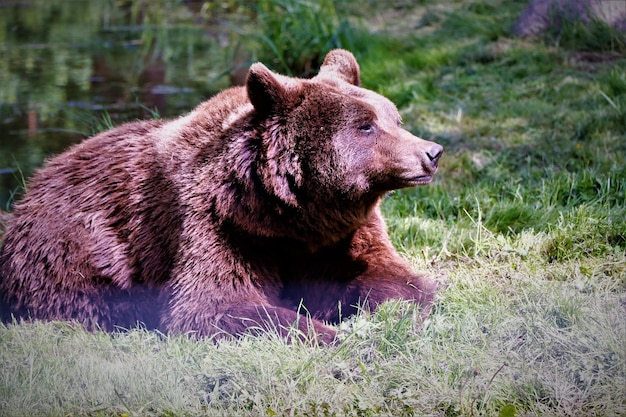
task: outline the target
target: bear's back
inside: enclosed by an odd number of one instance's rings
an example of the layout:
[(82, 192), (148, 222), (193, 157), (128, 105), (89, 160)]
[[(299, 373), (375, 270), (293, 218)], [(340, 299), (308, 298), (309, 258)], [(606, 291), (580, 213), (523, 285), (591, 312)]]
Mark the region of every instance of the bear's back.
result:
[[(32, 298), (47, 291), (42, 289), (70, 284), (74, 289), (89, 288), (94, 279), (123, 290), (139, 285), (150, 288), (167, 279), (172, 266), (171, 253), (176, 250), (180, 226), (180, 214), (174, 185), (160, 166), (156, 144), (158, 139), (155, 133), (164, 122), (150, 121), (126, 124), (88, 139), (51, 159), (28, 182), (26, 196), (17, 203), (7, 224), (0, 253), (0, 292), (20, 295), (11, 302), (18, 308), (26, 308), (36, 317), (63, 317), (63, 304), (83, 302), (79, 300), (36, 300)], [(87, 292), (83, 294), (88, 299), (101, 296)], [(40, 306), (41, 311), (33, 311), (33, 305)], [(112, 314), (104, 311), (100, 315)]]

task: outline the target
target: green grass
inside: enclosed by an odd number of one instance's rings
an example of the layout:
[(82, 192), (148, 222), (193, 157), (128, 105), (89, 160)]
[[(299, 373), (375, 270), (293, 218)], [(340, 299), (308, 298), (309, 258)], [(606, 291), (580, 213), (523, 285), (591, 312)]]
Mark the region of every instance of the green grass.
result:
[(578, 61), (575, 44), (563, 48), (511, 38), (508, 33), (525, 2), (487, 0), (460, 2), (404, 2), (399, 10), (379, 5), (369, 21), (382, 22), (390, 16), (403, 16), (415, 31), (401, 31), (403, 22), (390, 21), (388, 32), (367, 35), (368, 46), (357, 50), (365, 86), (385, 94), (399, 104), (406, 128), (446, 146), (439, 174), (433, 185), (392, 193), (383, 206), (394, 245), (418, 270), (436, 277), (444, 284), (430, 318), (418, 329), (415, 309), (403, 303), (388, 303), (374, 314), (361, 314), (340, 325), (341, 344), (330, 348), (301, 343), (289, 345), (274, 335), (218, 343), (168, 337), (139, 329), (119, 334), (89, 333), (59, 322), (0, 326), (0, 415), (233, 415), (362, 416), (385, 415), (472, 416), (626, 416), (626, 304), (626, 62), (623, 57), (601, 64)]
[[(345, 0), (262, 0), (254, 2), (248, 2), (237, 0), (222, 2), (221, 8), (210, 2), (203, 15), (209, 20), (214, 19), (224, 12), (229, 18), (225, 26), (231, 29), (233, 42), (237, 44), (233, 64), (236, 68), (241, 65), (242, 56), (247, 56), (253, 61), (261, 61), (274, 70), (287, 75), (298, 76), (311, 76), (315, 74), (327, 52), (335, 48), (353, 49), (356, 45), (352, 35), (355, 30), (348, 20), (347, 13), (338, 11), (336, 4), (350, 3)], [(219, 21), (224, 22), (223, 16)]]

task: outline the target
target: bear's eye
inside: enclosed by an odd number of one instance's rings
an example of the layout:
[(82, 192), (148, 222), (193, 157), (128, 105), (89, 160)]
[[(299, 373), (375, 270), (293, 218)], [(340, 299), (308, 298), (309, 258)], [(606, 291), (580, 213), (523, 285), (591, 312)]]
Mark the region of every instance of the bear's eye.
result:
[(367, 123), (368, 124), (364, 124), (358, 127), (358, 130), (363, 133), (370, 133), (374, 132), (375, 128), (374, 128), (373, 124)]

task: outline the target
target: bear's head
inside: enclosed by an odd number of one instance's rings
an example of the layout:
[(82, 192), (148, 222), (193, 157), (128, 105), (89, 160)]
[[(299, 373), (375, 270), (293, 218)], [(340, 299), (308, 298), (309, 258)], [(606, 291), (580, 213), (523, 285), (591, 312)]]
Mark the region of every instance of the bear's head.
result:
[(275, 73), (258, 63), (251, 66), (246, 84), (248, 96), (254, 108), (255, 116), (262, 127), (262, 157), (259, 171), (268, 190), (288, 205), (305, 210), (317, 210), (331, 208), (345, 211), (344, 215), (352, 211), (359, 219), (372, 208), (383, 194), (391, 190), (430, 183), (436, 171), (443, 148), (438, 144), (416, 137), (402, 127), (401, 118), (394, 104), (386, 98), (372, 91), (360, 87), (360, 71), (357, 61), (349, 51), (333, 50), (326, 57), (318, 75), (309, 80), (286, 77)]

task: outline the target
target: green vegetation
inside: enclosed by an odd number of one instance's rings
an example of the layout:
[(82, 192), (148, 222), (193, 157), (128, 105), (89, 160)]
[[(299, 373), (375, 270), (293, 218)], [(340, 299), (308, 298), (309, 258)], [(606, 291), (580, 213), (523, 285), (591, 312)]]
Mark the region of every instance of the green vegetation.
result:
[(546, 42), (565, 48), (576, 51), (601, 52), (620, 52), (622, 53), (626, 51), (626, 33), (617, 28), (611, 26), (599, 19), (592, 18), (586, 23), (579, 20), (564, 19), (562, 23), (547, 30), (543, 37)]
[(384, 210), (394, 243), (416, 269), (439, 278), (443, 289), (429, 319), (418, 328), (415, 309), (404, 303), (389, 303), (374, 314), (362, 314), (340, 325), (341, 344), (331, 348), (299, 343), (290, 346), (274, 335), (215, 343), (157, 334), (138, 329), (118, 334), (92, 333), (57, 322), (0, 326), (0, 415), (166, 415), (335, 416), (412, 415), (457, 416), (626, 416), (626, 325), (626, 81), (626, 61), (618, 48), (598, 52), (604, 59), (594, 62), (585, 61), (573, 44), (564, 49), (549, 43), (513, 39), (508, 32), (525, 3), (508, 0), (480, 0), (463, 2), (396, 2), (396, 7), (379, 3), (351, 27), (365, 87), (384, 93), (399, 105), (407, 129), (443, 144), (446, 150), (436, 182), (428, 186), (396, 192), (385, 201)]
[(255, 25), (251, 35), (260, 43), (257, 54), (257, 59), (266, 62), (279, 72), (290, 75), (312, 74), (320, 64), (324, 56), (329, 50), (342, 47), (349, 48), (349, 26), (346, 20), (339, 17), (333, 0), (323, 0), (315, 2), (302, 0), (264, 0), (253, 3)]
[(264, 0), (252, 2), (230, 0), (220, 3), (206, 2), (202, 10), (202, 16), (206, 22), (228, 30), (233, 52), (226, 73), (234, 74), (248, 67), (252, 62), (259, 61), (276, 71), (287, 75), (307, 78), (313, 76), (317, 71), (326, 53), (335, 48), (344, 48), (355, 52), (367, 50), (372, 37), (368, 32), (358, 29), (356, 14), (361, 13), (350, 0)]

